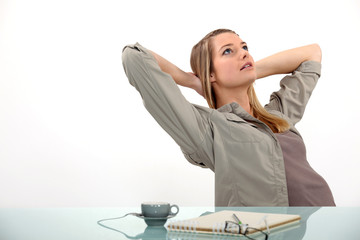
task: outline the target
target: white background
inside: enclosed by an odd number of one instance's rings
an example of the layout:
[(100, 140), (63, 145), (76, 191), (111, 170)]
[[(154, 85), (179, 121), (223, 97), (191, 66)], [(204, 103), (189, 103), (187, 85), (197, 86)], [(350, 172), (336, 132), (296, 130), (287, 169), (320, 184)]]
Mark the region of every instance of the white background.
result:
[[(360, 206), (360, 171), (359, 107), (360, 4), (360, 0), (324, 1), (309, 0), (297, 1), (239, 1), (121, 1), (109, 0), (89, 1), (82, 0), (42, 1), (0, 0), (0, 207), (96, 207), (137, 206), (144, 201), (155, 200), (166, 201), (184, 206), (212, 206), (214, 202), (214, 176), (210, 170), (198, 168), (187, 162), (175, 142), (161, 129), (144, 108), (139, 94), (128, 82), (123, 70), (121, 60), (121, 51), (125, 44), (138, 42), (165, 57), (186, 71), (190, 71), (189, 59), (191, 47), (210, 31), (219, 28), (229, 28), (235, 30), (248, 44), (255, 61), (282, 50), (316, 42), (322, 47), (323, 55), (322, 75), (309, 103), (303, 119), (297, 126), (307, 144), (308, 160), (315, 170), (323, 176), (331, 187), (338, 206)], [(267, 103), (270, 93), (278, 89), (281, 75), (260, 80), (255, 84), (258, 96), (263, 104)], [(188, 101), (206, 106), (206, 102), (192, 90), (181, 88)]]

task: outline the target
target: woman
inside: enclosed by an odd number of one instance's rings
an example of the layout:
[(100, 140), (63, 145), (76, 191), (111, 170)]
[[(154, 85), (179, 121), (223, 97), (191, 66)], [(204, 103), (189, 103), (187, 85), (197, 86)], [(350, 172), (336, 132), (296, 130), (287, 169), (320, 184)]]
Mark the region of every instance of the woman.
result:
[[(146, 108), (162, 127), (167, 131), (180, 147), (189, 163), (208, 168), (215, 172), (215, 206), (335, 206), (332, 194), (325, 180), (314, 171), (307, 162), (305, 148), (302, 138), (294, 126), (302, 117), (306, 105), (320, 75), (321, 49), (315, 44), (280, 52), (255, 63), (249, 52), (246, 44), (235, 32), (225, 29), (219, 29), (210, 33), (194, 46), (191, 55), (191, 65), (194, 73), (186, 73), (162, 57), (138, 44), (126, 46), (123, 51), (123, 66), (131, 84), (140, 92)], [(280, 80), (281, 89), (271, 95), (270, 102), (263, 109), (256, 97), (253, 86), (255, 80), (269, 75), (291, 73)], [(176, 84), (192, 88), (205, 97), (210, 108), (191, 104), (184, 98)]]

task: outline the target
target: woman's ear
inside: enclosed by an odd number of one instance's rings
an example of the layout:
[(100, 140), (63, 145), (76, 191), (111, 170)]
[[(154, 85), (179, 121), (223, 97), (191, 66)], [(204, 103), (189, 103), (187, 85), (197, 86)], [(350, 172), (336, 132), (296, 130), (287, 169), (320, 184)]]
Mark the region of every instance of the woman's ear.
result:
[(210, 75), (210, 83), (212, 83), (216, 81), (215, 75), (216, 74), (212, 73)]

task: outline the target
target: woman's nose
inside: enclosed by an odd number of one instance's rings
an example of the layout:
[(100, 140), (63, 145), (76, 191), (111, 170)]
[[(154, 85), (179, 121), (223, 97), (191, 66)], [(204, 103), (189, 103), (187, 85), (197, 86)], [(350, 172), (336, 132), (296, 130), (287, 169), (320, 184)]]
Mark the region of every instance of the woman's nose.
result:
[(248, 51), (242, 49), (240, 52), (240, 56), (239, 56), (241, 60), (242, 60), (248, 57)]

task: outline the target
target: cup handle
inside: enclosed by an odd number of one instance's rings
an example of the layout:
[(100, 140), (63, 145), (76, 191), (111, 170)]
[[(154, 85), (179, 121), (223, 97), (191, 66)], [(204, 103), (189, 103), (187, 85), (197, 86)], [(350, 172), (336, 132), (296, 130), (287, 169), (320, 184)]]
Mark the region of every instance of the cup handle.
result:
[[(170, 208), (170, 215), (177, 215), (177, 214), (179, 211), (179, 207), (178, 206), (174, 204), (175, 205), (171, 205)], [(176, 212), (172, 212), (172, 208), (175, 207), (176, 208)]]

